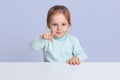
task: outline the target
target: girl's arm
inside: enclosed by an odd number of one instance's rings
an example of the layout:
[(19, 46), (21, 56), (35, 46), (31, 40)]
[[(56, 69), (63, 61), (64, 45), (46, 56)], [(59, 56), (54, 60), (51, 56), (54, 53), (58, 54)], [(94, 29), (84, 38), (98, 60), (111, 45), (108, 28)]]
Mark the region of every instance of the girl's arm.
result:
[(43, 48), (44, 48), (45, 44), (45, 40), (51, 40), (49, 41), (53, 42), (53, 37), (55, 33), (54, 31), (54, 33), (48, 32), (45, 33), (41, 35), (43, 36), (37, 38), (31, 42), (30, 46), (32, 49), (37, 51)]
[(38, 37), (30, 43), (31, 50), (32, 49), (36, 51), (38, 51), (43, 48), (44, 48), (45, 42), (44, 38), (43, 40), (42, 37)]
[(79, 57), (78, 58), (80, 61), (81, 62), (87, 61), (88, 60), (88, 56), (86, 54), (83, 50), (82, 47), (81, 47), (79, 42), (78, 39), (75, 39), (74, 43), (73, 44), (74, 48), (73, 46), (73, 56)]

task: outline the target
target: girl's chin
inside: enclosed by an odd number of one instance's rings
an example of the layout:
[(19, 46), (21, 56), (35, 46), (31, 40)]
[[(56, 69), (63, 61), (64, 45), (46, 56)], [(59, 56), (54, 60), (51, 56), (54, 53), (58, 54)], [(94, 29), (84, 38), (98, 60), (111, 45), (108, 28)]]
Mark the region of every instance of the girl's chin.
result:
[(54, 35), (59, 38), (63, 36), (64, 35)]

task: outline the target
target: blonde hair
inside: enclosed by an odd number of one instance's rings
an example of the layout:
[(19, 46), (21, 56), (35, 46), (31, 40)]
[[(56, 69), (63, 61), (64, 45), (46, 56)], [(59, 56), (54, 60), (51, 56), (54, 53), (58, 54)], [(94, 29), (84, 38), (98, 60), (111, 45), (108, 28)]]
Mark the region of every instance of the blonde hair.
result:
[(50, 21), (52, 16), (57, 13), (63, 13), (63, 14), (68, 22), (69, 25), (71, 25), (71, 21), (70, 14), (69, 10), (64, 6), (62, 5), (56, 5), (52, 7), (51, 7), (48, 12), (47, 17), (47, 25), (49, 29), (50, 27)]

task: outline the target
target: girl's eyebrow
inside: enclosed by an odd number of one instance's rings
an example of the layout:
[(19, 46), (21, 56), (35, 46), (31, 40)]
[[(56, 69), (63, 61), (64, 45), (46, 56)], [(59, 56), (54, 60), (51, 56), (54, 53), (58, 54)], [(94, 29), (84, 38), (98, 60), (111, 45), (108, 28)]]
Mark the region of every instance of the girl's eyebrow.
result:
[(57, 23), (51, 23), (54, 24), (59, 24)]
[(52, 24), (56, 24), (58, 23), (54, 23)]

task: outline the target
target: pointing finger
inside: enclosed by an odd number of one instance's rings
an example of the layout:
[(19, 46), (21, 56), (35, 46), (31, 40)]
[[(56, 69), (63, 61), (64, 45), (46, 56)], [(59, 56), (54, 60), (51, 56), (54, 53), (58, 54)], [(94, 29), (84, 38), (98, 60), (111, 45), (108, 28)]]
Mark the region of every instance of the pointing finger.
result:
[(53, 37), (54, 36), (56, 32), (55, 31), (51, 31), (51, 36)]
[(53, 42), (53, 36), (54, 36), (56, 32), (55, 31), (51, 31), (51, 42)]

